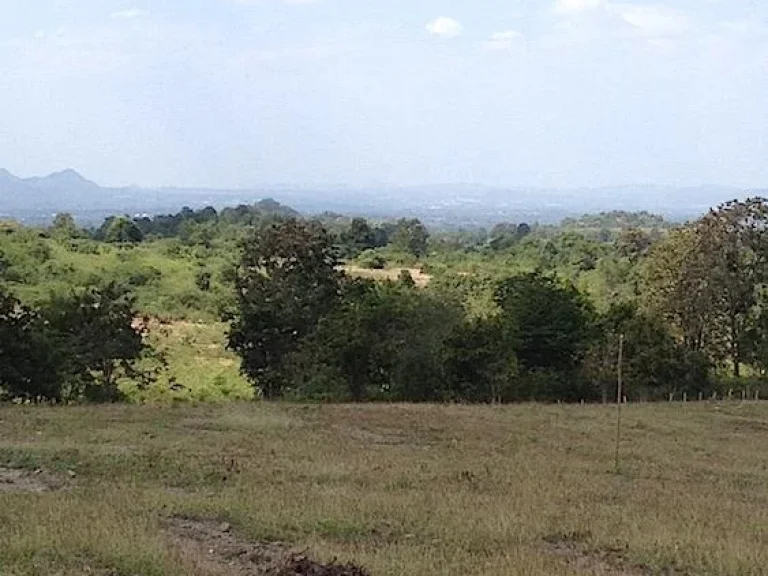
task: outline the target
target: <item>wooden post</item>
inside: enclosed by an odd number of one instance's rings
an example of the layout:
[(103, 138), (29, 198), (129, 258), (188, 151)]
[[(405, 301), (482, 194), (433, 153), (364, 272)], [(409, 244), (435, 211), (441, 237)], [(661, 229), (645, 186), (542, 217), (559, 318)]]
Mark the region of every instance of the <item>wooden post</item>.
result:
[(623, 357), (624, 335), (620, 333), (619, 340), (618, 365), (617, 372), (617, 427), (615, 453), (615, 470), (617, 474), (620, 470), (620, 452), (622, 413), (623, 385)]

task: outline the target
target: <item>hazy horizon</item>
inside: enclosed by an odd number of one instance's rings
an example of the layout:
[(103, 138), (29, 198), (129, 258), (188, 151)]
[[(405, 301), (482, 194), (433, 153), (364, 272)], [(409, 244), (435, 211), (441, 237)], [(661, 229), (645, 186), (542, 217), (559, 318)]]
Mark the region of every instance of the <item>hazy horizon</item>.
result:
[(768, 188), (768, 33), (768, 6), (749, 0), (692, 0), (642, 1), (570, 0), (466, 3), (457, 0), (365, 3), (349, 0), (133, 0), (29, 0), (0, 3), (0, 102), (0, 166), (20, 177), (41, 176), (70, 167), (103, 186), (182, 187), (244, 189), (276, 186), (337, 187), (434, 186), (459, 184), (513, 188), (591, 188), (641, 186), (693, 187), (707, 185), (751, 189)]
[(719, 182), (711, 182), (689, 185), (678, 185), (660, 182), (636, 182), (609, 184), (597, 186), (523, 186), (512, 184), (490, 184), (486, 182), (423, 182), (411, 184), (390, 184), (386, 183), (354, 184), (343, 182), (316, 183), (312, 182), (258, 182), (251, 185), (233, 187), (192, 185), (184, 186), (173, 184), (157, 184), (137, 182), (106, 184), (91, 178), (86, 174), (72, 167), (67, 167), (36, 174), (18, 174), (0, 165), (0, 173), (6, 170), (11, 176), (27, 181), (55, 177), (71, 171), (86, 180), (105, 188), (123, 189), (128, 188), (138, 188), (150, 190), (167, 188), (174, 189), (203, 189), (218, 190), (267, 191), (271, 188), (290, 187), (309, 190), (316, 188), (325, 188), (338, 190), (353, 189), (376, 189), (377, 187), (398, 189), (452, 187), (470, 187), (506, 190), (512, 191), (516, 189), (541, 190), (564, 190), (575, 191), (583, 189), (590, 190), (630, 189), (634, 188), (677, 189), (715, 188), (747, 191), (752, 190), (759, 191), (768, 190), (768, 187), (741, 187)]

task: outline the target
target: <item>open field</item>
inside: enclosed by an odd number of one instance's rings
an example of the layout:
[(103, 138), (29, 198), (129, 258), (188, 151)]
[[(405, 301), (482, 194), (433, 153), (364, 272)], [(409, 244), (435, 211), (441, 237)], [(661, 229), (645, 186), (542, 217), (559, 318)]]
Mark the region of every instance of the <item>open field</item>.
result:
[(0, 575), (206, 575), (259, 574), (244, 566), (241, 552), (269, 549), (278, 540), (325, 562), (337, 558), (363, 565), (372, 575), (506, 575), (645, 574), (730, 575), (768, 574), (768, 404), (633, 405), (626, 408), (623, 471), (613, 472), (614, 410), (595, 406), (462, 407), (458, 406), (318, 406), (243, 404), (162, 407), (132, 406), (49, 408), (10, 406), (0, 408)]
[(424, 287), (428, 285), (432, 279), (431, 275), (423, 273), (419, 268), (406, 268), (370, 269), (352, 265), (344, 265), (343, 271), (353, 277), (357, 277), (371, 279), (379, 281), (389, 280), (393, 281), (397, 281), (401, 273), (404, 270), (408, 271), (417, 286)]

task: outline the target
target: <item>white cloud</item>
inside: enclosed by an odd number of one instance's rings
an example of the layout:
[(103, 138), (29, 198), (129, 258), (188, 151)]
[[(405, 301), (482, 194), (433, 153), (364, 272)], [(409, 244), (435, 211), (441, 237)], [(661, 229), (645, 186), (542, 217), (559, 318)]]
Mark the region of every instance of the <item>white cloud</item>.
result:
[(561, 15), (567, 15), (574, 14), (596, 10), (603, 4), (603, 0), (557, 0), (554, 5), (554, 12)]
[(146, 11), (136, 8), (128, 9), (114, 12), (109, 16), (114, 19), (119, 19), (126, 20), (135, 19), (147, 15)]
[(682, 12), (661, 4), (645, 5), (616, 4), (615, 8), (620, 17), (629, 25), (650, 36), (665, 36), (678, 35), (687, 31), (689, 27), (689, 20)]
[(488, 50), (497, 51), (502, 51), (511, 49), (522, 37), (520, 32), (513, 30), (506, 30), (508, 31), (499, 32), (491, 35), (490, 39), (483, 44), (483, 47)]
[(432, 35), (444, 38), (454, 38), (460, 36), (463, 30), (462, 26), (459, 22), (452, 18), (446, 17), (440, 17), (426, 24), (426, 30)]

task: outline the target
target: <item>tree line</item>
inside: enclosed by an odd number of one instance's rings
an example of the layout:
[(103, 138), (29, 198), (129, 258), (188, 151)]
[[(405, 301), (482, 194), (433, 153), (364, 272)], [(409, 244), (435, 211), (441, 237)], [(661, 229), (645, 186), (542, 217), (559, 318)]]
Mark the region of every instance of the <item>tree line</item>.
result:
[[(460, 401), (464, 402), (597, 401), (614, 397), (619, 339), (623, 336), (625, 377), (628, 397), (651, 400), (720, 391), (724, 374), (743, 382), (746, 376), (762, 387), (768, 368), (768, 204), (762, 197), (725, 203), (695, 222), (659, 232), (626, 225), (607, 243), (573, 231), (547, 237), (528, 224), (501, 224), (488, 234), (472, 231), (433, 235), (415, 218), (381, 223), (326, 214), (319, 219), (303, 220), (274, 203), (263, 209), (239, 207), (218, 212), (212, 208), (147, 219), (113, 218), (95, 232), (85, 233), (63, 214), (45, 234), (69, 243), (91, 235), (123, 247), (135, 244), (134, 226), (144, 242), (153, 237), (176, 239), (186, 235), (200, 250), (195, 257), (202, 266), (194, 278), (197, 291), (210, 291), (213, 278), (205, 260), (238, 244), (239, 259), (226, 267), (226, 282), (217, 288), (231, 294), (221, 305), (229, 327), (228, 346), (242, 358), (242, 369), (262, 397), (350, 401)], [(133, 293), (144, 285), (92, 281), (31, 305), (17, 300), (2, 279), (25, 282), (0, 249), (0, 393), (4, 398), (119, 399), (118, 382), (124, 377), (150, 384), (152, 375), (139, 369), (151, 355)], [(349, 276), (340, 265), (345, 261), (380, 258), (384, 246), (419, 259), (435, 275), (428, 288), (417, 288), (407, 271), (396, 281), (375, 281)], [(598, 272), (621, 288), (596, 300), (562, 270), (588, 275)], [(494, 274), (441, 272), (438, 263), (448, 261), (479, 262), (498, 269)], [(205, 244), (220, 240), (228, 220), (241, 222), (224, 247), (213, 253)], [(28, 242), (36, 250), (50, 250), (43, 241)], [(170, 254), (175, 245), (161, 244)]]
[(496, 313), (478, 317), (467, 316), (458, 293), (417, 289), (406, 271), (397, 282), (378, 282), (350, 277), (341, 272), (331, 236), (317, 223), (290, 220), (256, 232), (244, 243), (237, 281), (237, 305), (230, 318), (229, 346), (241, 356), (243, 370), (265, 398), (289, 397), (340, 400), (505, 402), (522, 401), (595, 401), (612, 395), (616, 371), (617, 342), (620, 333), (626, 341), (626, 377), (630, 396), (652, 400), (664, 398), (670, 393), (709, 393), (711, 386), (712, 359), (677, 336), (673, 326), (635, 302), (616, 302), (602, 313), (570, 282), (539, 271), (514, 275), (494, 282), (492, 290)]

